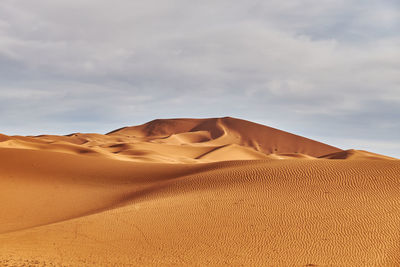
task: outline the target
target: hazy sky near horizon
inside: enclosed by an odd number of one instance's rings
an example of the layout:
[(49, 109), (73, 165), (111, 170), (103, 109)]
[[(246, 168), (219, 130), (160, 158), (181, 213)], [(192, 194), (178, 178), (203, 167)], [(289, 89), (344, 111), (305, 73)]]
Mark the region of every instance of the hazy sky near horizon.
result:
[(107, 132), (122, 126), (140, 124), (156, 118), (233, 116), (265, 124), (344, 148), (358, 148), (400, 157), (400, 2), (396, 0), (348, 0), (246, 1), (218, 0), (191, 1), (185, 0), (155, 1), (119, 0), (115, 1), (97, 0), (38, 0), (34, 1), (2, 0), (0, 4), (0, 133), (30, 135), (46, 133), (63, 134), (74, 132)]

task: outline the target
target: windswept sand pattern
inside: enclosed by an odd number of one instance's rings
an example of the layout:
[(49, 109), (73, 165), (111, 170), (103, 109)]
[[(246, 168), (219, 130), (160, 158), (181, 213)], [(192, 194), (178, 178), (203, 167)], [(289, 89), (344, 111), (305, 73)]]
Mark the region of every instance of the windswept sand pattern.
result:
[[(180, 121), (150, 123), (146, 125), (120, 129), (108, 135), (81, 135), (62, 137), (0, 137), (0, 266), (152, 266), (167, 265), (202, 266), (206, 265), (263, 266), (400, 266), (400, 161), (395, 159), (363, 151), (337, 149), (308, 139), (303, 140), (288, 134), (263, 139), (254, 132), (253, 126), (233, 131), (234, 118), (184, 122)], [(297, 144), (293, 150), (284, 148), (290, 141)], [(174, 155), (172, 147), (180, 147), (182, 151)], [(91, 149), (95, 152), (80, 153), (78, 149)], [(233, 142), (236, 133), (241, 141)]]

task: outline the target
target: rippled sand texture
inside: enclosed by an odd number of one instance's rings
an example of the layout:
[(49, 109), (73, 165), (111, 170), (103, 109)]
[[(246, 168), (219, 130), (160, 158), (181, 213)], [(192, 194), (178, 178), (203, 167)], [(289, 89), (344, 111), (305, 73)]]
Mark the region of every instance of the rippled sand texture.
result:
[(329, 265), (352, 266), (395, 266), (400, 264), (400, 161), (365, 151), (343, 150), (268, 127), (232, 118), (209, 119), (157, 120), (140, 126), (124, 128), (106, 135), (94, 134), (75, 134), (68, 136), (46, 136), (32, 137), (0, 136), (0, 266), (68, 266), (209, 265), (324, 266)]

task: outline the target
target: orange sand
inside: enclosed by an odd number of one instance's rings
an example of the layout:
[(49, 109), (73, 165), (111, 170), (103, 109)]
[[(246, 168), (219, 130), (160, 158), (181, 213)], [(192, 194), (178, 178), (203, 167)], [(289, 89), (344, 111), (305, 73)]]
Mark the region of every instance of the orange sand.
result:
[(364, 151), (343, 150), (308, 139), (261, 125), (233, 118), (213, 119), (190, 119), (156, 120), (140, 126), (122, 128), (106, 135), (96, 134), (74, 134), (67, 136), (48, 136), (26, 137), (0, 135), (0, 266), (70, 266), (205, 265), (327, 266), (391, 266), (400, 264), (400, 160)]

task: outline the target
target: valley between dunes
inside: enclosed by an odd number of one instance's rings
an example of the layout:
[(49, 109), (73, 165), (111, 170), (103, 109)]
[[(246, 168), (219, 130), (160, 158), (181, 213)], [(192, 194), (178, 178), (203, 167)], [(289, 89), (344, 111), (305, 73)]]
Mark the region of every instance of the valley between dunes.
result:
[(76, 133), (66, 136), (12, 136), (0, 135), (0, 266), (202, 266), (206, 265), (263, 266), (400, 266), (400, 160), (365, 151), (341, 149), (262, 125), (239, 119), (226, 117), (210, 119), (177, 119), (155, 120), (142, 125), (122, 128), (105, 135)]

